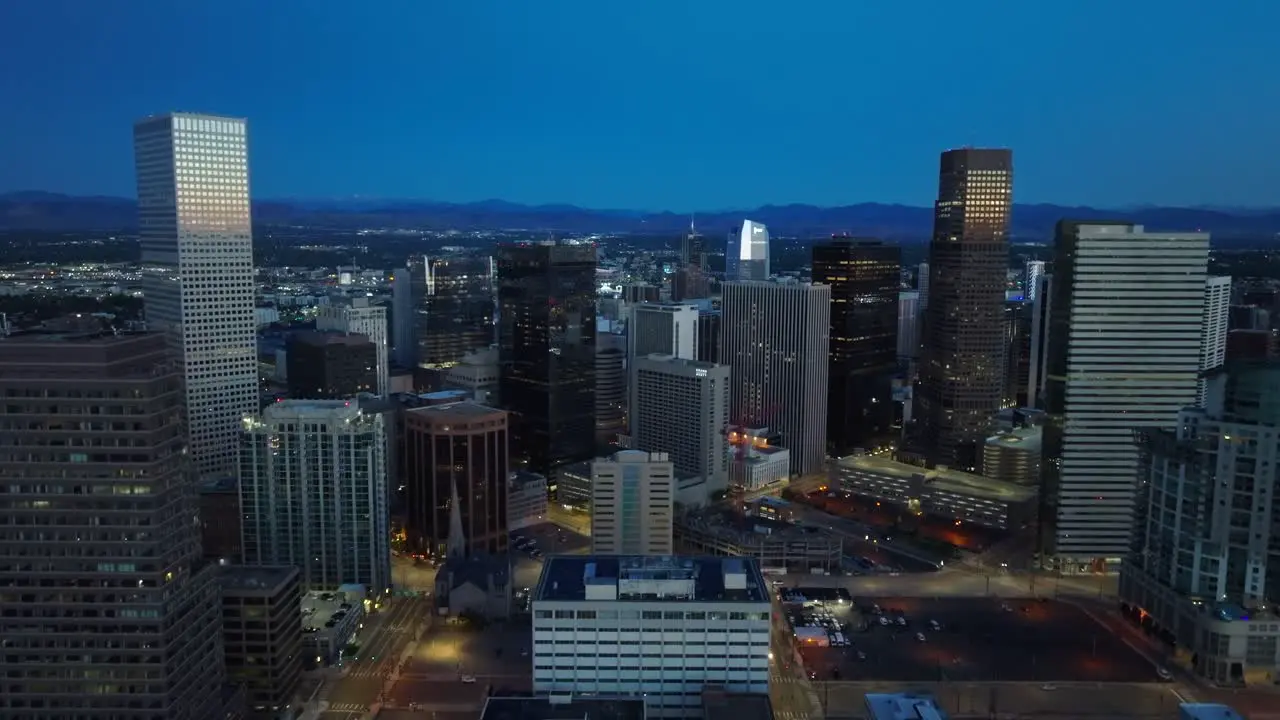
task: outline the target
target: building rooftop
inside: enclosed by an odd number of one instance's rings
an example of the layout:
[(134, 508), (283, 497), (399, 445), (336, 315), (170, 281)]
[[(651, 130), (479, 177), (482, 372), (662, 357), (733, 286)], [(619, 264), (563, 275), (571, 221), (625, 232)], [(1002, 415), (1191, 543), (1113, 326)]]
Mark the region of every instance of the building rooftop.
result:
[(1244, 716), (1227, 705), (1211, 703), (1182, 703), (1179, 707), (1179, 716), (1188, 720), (1244, 720)]
[(300, 573), (294, 566), (261, 566), (227, 565), (219, 567), (218, 580), (224, 590), (241, 591), (260, 591), (273, 590), (287, 584)]
[(869, 720), (943, 720), (947, 717), (932, 697), (913, 693), (868, 693), (865, 697)]
[(959, 494), (1005, 502), (1027, 502), (1037, 495), (1036, 489), (960, 471), (945, 468), (932, 470), (882, 457), (867, 455), (853, 455), (839, 458), (839, 467), (879, 473), (901, 478), (924, 476), (926, 484), (934, 488)]
[(750, 558), (698, 556), (656, 556), (558, 555), (547, 558), (534, 595), (534, 601), (566, 601), (609, 600), (621, 602), (769, 602), (767, 588), (757, 562)]
[(1038, 426), (1020, 428), (1000, 433), (986, 439), (987, 445), (997, 445), (1030, 452), (1039, 452), (1042, 446), (1043, 428)]
[(294, 333), (291, 339), (297, 342), (315, 346), (342, 345), (356, 345), (371, 344), (371, 340), (366, 335), (354, 333), (346, 333), (339, 331), (326, 331), (310, 330)]
[(491, 697), (486, 700), (480, 720), (646, 720), (646, 706), (644, 698), (599, 696), (581, 697), (554, 694), (542, 697)]
[(322, 635), (333, 633), (333, 627), (326, 624), (332, 620), (337, 621), (350, 612), (363, 613), (363, 594), (362, 590), (340, 591), (326, 592), (313, 591), (304, 594), (302, 598), (302, 608), (304, 633), (311, 632)]
[(414, 408), (409, 412), (421, 416), (430, 416), (436, 419), (456, 418), (461, 420), (479, 418), (499, 413), (505, 414), (505, 411), (471, 401), (458, 402)]

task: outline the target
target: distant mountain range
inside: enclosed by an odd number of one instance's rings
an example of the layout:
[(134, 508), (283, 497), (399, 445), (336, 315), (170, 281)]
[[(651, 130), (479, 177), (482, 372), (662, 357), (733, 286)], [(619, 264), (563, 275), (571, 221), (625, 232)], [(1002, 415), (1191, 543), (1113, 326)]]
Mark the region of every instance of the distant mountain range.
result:
[[(471, 203), (360, 199), (356, 200), (267, 200), (254, 202), (254, 220), (260, 224), (324, 226), (334, 228), (388, 228), (440, 230), (520, 230), (567, 233), (611, 232), (656, 235), (685, 233), (691, 216), (665, 212), (584, 209), (568, 205), (527, 206), (494, 199)], [(838, 232), (902, 241), (921, 240), (931, 234), (932, 208), (868, 203), (837, 207), (820, 207), (798, 204), (696, 214), (698, 230), (709, 235), (724, 234), (747, 217), (767, 225), (775, 236), (819, 237)], [(1142, 224), (1153, 230), (1209, 231), (1219, 239), (1263, 239), (1280, 234), (1280, 210), (1149, 207), (1106, 209), (1039, 204), (1014, 206), (1012, 236), (1024, 240), (1049, 239), (1059, 218), (1121, 220)], [(0, 230), (69, 231), (94, 230), (133, 230), (136, 225), (136, 203), (132, 199), (98, 196), (71, 196), (41, 192), (0, 193)]]

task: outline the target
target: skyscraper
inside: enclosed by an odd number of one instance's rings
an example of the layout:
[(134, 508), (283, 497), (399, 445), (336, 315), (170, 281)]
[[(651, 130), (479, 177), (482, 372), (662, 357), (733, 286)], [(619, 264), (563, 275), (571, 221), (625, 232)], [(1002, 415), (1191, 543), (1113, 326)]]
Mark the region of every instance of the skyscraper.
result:
[(494, 343), (494, 263), (489, 256), (464, 256), (442, 257), (412, 256), (408, 266), (408, 298), (401, 302), (408, 302), (411, 321), (407, 321), (414, 336), (414, 363), (418, 368), (445, 369), (457, 364), (470, 352), (486, 348)]
[(1032, 260), (1027, 262), (1024, 270), (1023, 285), (1024, 300), (1027, 302), (1035, 302), (1037, 295), (1037, 289), (1038, 279), (1045, 273), (1046, 263), (1043, 261)]
[(919, 356), (920, 295), (918, 291), (900, 291), (898, 295), (898, 323), (897, 354), (899, 361), (913, 361)]
[(965, 471), (975, 471), (991, 416), (1001, 408), (1004, 392), (1004, 312), (1009, 220), (1012, 200), (1012, 154), (1010, 150), (964, 149), (947, 151), (941, 155), (938, 197), (929, 256), (927, 294), (922, 289), (922, 305), (926, 304), (920, 380), (913, 411), (919, 422), (917, 441), (930, 465), (944, 465)]
[(812, 251), (813, 282), (830, 286), (831, 290), (827, 440), (827, 454), (838, 457), (850, 454), (856, 448), (873, 448), (893, 436), (892, 380), (897, 368), (898, 303), (901, 272), (901, 252), (898, 246), (877, 241), (834, 238), (829, 242), (814, 245)]
[(376, 395), (386, 395), (389, 391), (390, 338), (388, 333), (387, 312), (385, 307), (370, 305), (367, 298), (353, 298), (348, 302), (336, 301), (318, 308), (316, 320), (316, 329), (322, 331), (331, 330), (364, 335), (374, 344), (377, 351), (377, 374)]
[(546, 475), (563, 465), (595, 457), (596, 249), (595, 245), (540, 243), (501, 246), (498, 251), (500, 395), (507, 410), (512, 413), (512, 456), (526, 464), (525, 469)]
[[(1202, 374), (1221, 366), (1226, 362), (1226, 346), (1229, 327), (1229, 317), (1232, 289), (1232, 278), (1228, 276), (1211, 276), (1206, 279), (1202, 325), (1201, 357), (1200, 370)], [(1198, 382), (1197, 397), (1197, 405), (1204, 406), (1207, 381), (1203, 378)]]
[(258, 416), (248, 416), (243, 422), (240, 487), (246, 565), (288, 565), (300, 568), (302, 585), (309, 590), (331, 590), (348, 583), (362, 584), (375, 593), (390, 588), (389, 501), (386, 430), (383, 414), (364, 414), (354, 403), (340, 400), (289, 400), (270, 405)]
[(642, 451), (668, 453), (678, 480), (703, 477), (708, 494), (727, 488), (728, 480), (728, 446), (730, 369), (726, 366), (663, 355), (652, 355), (637, 358), (634, 363), (631, 447)]
[(721, 358), (731, 369), (730, 424), (740, 428), (768, 428), (782, 436), (784, 446), (790, 450), (792, 474), (820, 473), (825, 468), (831, 288), (825, 285), (772, 282), (728, 283), (723, 286)]
[(1146, 233), (1142, 227), (1126, 223), (1079, 223), (1060, 221), (1056, 232), (1047, 369), (1041, 523), (1044, 552), (1066, 570), (1114, 565), (1129, 551), (1139, 457), (1133, 434), (1136, 429), (1173, 427), (1181, 409), (1195, 404), (1209, 241), (1208, 234)]
[(257, 411), (259, 404), (252, 228), (250, 214), (246, 121), (242, 119), (181, 113), (145, 118), (134, 125), (134, 136), (140, 239), (146, 319), (152, 329), (166, 332), (182, 363), (190, 436), (190, 452), (201, 478), (233, 477), (236, 470), (236, 451), (242, 416)]
[(745, 219), (740, 230), (729, 235), (725, 253), (726, 265), (725, 278), (726, 282), (766, 281), (771, 274), (770, 261), (769, 234), (765, 225)]
[(1053, 274), (1044, 274), (1037, 278), (1035, 297), (1031, 304), (1031, 330), (1028, 368), (1027, 405), (1039, 409), (1044, 409), (1044, 391), (1047, 372), (1048, 348)]
[(703, 236), (699, 235), (691, 222), (690, 231), (682, 240), (680, 263), (672, 279), (672, 300), (678, 302), (689, 299), (708, 297), (710, 291), (708, 277), (706, 270), (706, 249)]
[(151, 333), (75, 337), (35, 334), (0, 338), (0, 395), (7, 399), (0, 430), (0, 478), (0, 631), (4, 646), (0, 717), (112, 717), (207, 720), (223, 717), (221, 611), (214, 566), (202, 564), (194, 485), (186, 445), (181, 371), (163, 335)]

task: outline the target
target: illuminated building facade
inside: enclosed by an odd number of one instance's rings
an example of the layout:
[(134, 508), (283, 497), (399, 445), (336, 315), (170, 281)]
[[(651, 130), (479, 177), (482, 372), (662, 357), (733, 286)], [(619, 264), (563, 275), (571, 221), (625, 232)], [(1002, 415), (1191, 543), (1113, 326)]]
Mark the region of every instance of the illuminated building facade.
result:
[(414, 339), (414, 365), (430, 369), (444, 369), (456, 365), (469, 353), (489, 347), (494, 341), (494, 261), (488, 256), (463, 256), (441, 257), (413, 256), (408, 264), (408, 311), (412, 318), (408, 320)]
[(528, 469), (551, 477), (559, 466), (595, 457), (596, 251), (595, 245), (544, 243), (500, 246), (497, 256), (499, 331), (500, 393), (506, 409), (512, 413), (512, 455)]
[(770, 253), (768, 228), (764, 225), (750, 220), (745, 220), (740, 230), (729, 235), (725, 256), (726, 263), (725, 278), (726, 282), (764, 281), (770, 277)]
[(234, 118), (178, 113), (141, 119), (134, 127), (139, 226), (146, 318), (151, 329), (167, 333), (183, 367), (190, 440), (189, 451), (201, 478), (212, 479), (235, 476), (236, 450), (242, 416), (257, 411), (259, 400), (252, 229), (250, 214), (246, 120)]
[(837, 457), (851, 453), (854, 448), (874, 448), (893, 435), (892, 379), (897, 369), (898, 306), (901, 271), (901, 254), (899, 246), (872, 240), (858, 240), (842, 237), (814, 246), (812, 252), (812, 281), (831, 287), (827, 438), (827, 454)]
[(943, 465), (969, 471), (976, 469), (992, 415), (1001, 408), (1006, 388), (1004, 368), (1006, 352), (1004, 313), (1013, 174), (1012, 151), (1003, 149), (965, 149), (947, 151), (941, 155), (938, 196), (928, 264), (927, 304), (921, 291), (925, 316), (922, 353), (914, 412), (919, 424), (916, 441), (930, 465)]

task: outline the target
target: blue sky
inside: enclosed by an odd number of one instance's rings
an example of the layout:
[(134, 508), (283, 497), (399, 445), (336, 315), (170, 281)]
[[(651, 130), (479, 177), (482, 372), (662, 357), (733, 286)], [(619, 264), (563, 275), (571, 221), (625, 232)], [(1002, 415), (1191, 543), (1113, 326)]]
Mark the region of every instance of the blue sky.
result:
[(1189, 0), (966, 0), (813, 0), (781, 3), (750, 0), (374, 0), (20, 0), (0, 5), (0, 189), (132, 196), (131, 121), (151, 113), (183, 109), (249, 117), (254, 196), (261, 198), (369, 196), (463, 201), (496, 198), (520, 202), (688, 211), (798, 202), (833, 205), (878, 201), (925, 205), (933, 198), (938, 151), (961, 145), (1010, 146), (1015, 152), (1017, 201), (1065, 203), (1280, 206), (1280, 89), (1274, 45), (1280, 2), (1257, 0), (1206, 3)]

